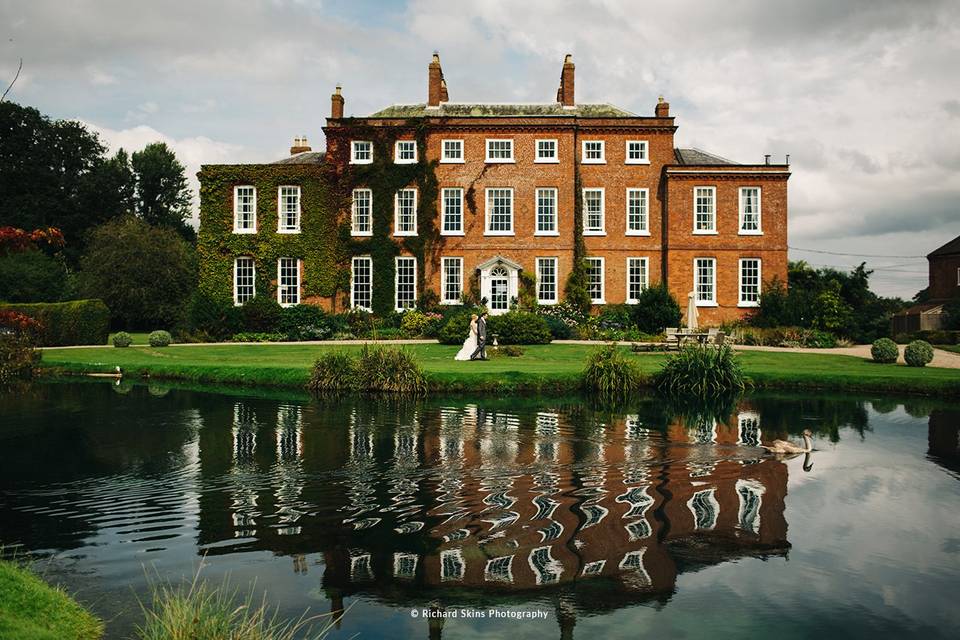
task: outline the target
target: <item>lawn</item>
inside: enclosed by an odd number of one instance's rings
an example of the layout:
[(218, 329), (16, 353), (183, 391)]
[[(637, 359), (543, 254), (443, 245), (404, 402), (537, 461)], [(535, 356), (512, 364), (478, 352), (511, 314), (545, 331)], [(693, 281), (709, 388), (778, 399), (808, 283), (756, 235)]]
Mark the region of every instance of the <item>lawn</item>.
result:
[(960, 345), (936, 345), (935, 348), (960, 354)]
[[(328, 349), (355, 351), (360, 346), (259, 344), (254, 345), (211, 344), (174, 346), (163, 348), (135, 347), (130, 348), (96, 347), (43, 350), (42, 367), (67, 372), (109, 372), (119, 365), (127, 375), (178, 379), (196, 382), (301, 387), (308, 380), (311, 365), (319, 354)], [(960, 395), (960, 370), (927, 367), (920, 369), (897, 365), (881, 365), (855, 357), (829, 354), (747, 351), (737, 355), (746, 373), (759, 388), (804, 388)], [(495, 390), (502, 391), (570, 389), (576, 386), (587, 357), (596, 347), (589, 345), (528, 345), (520, 358), (499, 357), (485, 362), (457, 362), (452, 359), (458, 347), (435, 344), (414, 344), (401, 347), (410, 351), (422, 365), (432, 388), (452, 390)], [(644, 373), (651, 376), (667, 356), (661, 353), (629, 354), (639, 362)]]
[(83, 608), (61, 589), (49, 586), (27, 568), (14, 562), (0, 560), (0, 637), (21, 640), (93, 640), (103, 635), (103, 623)]

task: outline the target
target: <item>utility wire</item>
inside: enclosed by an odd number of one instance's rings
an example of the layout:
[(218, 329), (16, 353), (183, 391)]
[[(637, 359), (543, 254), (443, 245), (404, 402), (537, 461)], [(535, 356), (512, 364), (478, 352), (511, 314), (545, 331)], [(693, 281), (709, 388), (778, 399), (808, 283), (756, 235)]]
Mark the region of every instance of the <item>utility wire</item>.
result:
[(842, 256), (859, 257), (884, 258), (918, 259), (925, 258), (928, 256), (922, 255), (902, 255), (880, 254), (867, 254), (845, 253), (803, 248), (792, 246), (788, 246), (788, 248), (793, 250), (807, 252), (830, 255)]

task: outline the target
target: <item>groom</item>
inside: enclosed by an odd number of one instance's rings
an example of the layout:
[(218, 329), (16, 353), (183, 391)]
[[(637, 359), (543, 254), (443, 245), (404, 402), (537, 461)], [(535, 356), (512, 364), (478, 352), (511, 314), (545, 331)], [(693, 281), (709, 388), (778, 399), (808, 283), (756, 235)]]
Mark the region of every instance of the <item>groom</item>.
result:
[(486, 331), (486, 315), (488, 314), (484, 311), (479, 314), (477, 322), (477, 346), (470, 358), (470, 360), (488, 360), (485, 353)]

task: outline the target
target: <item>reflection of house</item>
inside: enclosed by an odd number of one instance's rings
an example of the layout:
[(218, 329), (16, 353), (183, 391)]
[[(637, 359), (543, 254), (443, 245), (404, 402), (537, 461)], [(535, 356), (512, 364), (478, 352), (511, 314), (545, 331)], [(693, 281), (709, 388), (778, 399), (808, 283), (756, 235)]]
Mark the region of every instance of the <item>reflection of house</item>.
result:
[(927, 255), (929, 273), (928, 300), (921, 304), (915, 305), (896, 314), (892, 320), (892, 330), (893, 334), (910, 333), (921, 330), (935, 330), (943, 328), (946, 319), (943, 307), (945, 303), (960, 296), (960, 235)]
[(935, 409), (930, 413), (928, 431), (928, 453), (931, 458), (943, 466), (956, 472), (960, 472), (960, 411), (953, 411), (942, 409)]

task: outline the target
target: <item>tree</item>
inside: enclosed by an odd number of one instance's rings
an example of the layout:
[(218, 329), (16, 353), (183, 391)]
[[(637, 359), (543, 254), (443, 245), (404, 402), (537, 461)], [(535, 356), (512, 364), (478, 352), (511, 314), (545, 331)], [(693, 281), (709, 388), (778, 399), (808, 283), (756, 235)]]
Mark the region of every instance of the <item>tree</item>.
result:
[(165, 143), (158, 142), (147, 145), (142, 151), (132, 153), (132, 166), (135, 182), (136, 212), (143, 220), (152, 225), (173, 228), (192, 241), (194, 234), (193, 229), (185, 221), (190, 216), (191, 198), (184, 167)]
[(128, 329), (152, 329), (173, 327), (183, 319), (186, 304), (196, 284), (196, 258), (193, 246), (181, 238), (174, 229), (155, 227), (138, 218), (127, 216), (105, 223), (91, 233), (87, 249), (81, 261), (81, 286), (87, 296), (104, 299), (110, 309), (114, 325)]
[(36, 249), (31, 249), (14, 255), (0, 255), (0, 301), (11, 302), (53, 302), (62, 300), (67, 289), (67, 272), (64, 264), (59, 260)]
[(86, 231), (129, 210), (130, 203), (127, 191), (120, 186), (125, 180), (120, 161), (112, 162), (105, 156), (106, 150), (97, 135), (87, 130), (80, 122), (65, 120), (52, 120), (35, 109), (4, 101), (0, 106), (0, 195), (0, 224), (27, 229), (58, 225), (66, 240), (64, 254), (69, 264), (76, 264), (84, 246)]

